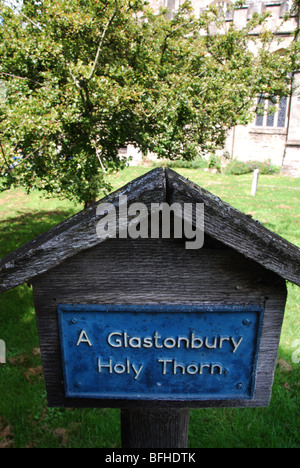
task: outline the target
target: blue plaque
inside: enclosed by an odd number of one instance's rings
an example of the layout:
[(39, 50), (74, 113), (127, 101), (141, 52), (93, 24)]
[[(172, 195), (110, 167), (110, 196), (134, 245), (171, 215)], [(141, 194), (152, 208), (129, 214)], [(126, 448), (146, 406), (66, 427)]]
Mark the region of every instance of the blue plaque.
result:
[(186, 401), (240, 399), (251, 399), (254, 392), (256, 369), (263, 311), (260, 306), (144, 305), (62, 305), (58, 306), (60, 335), (66, 397), (110, 399), (157, 400), (182, 400)]

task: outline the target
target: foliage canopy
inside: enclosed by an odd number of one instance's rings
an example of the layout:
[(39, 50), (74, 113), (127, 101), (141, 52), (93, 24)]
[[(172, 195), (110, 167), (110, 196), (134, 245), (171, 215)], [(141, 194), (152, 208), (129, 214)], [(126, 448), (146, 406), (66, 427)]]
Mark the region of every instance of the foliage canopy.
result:
[[(190, 160), (200, 153), (222, 147), (228, 129), (238, 124), (246, 124), (253, 116), (255, 96), (260, 92), (268, 96), (289, 94), (291, 81), (286, 76), (296, 68), (297, 44), (295, 40), (282, 56), (270, 52), (273, 35), (265, 26), (267, 15), (254, 15), (244, 28), (237, 28), (232, 24), (228, 27), (218, 9), (210, 8), (197, 19), (193, 14), (190, 2), (185, 2), (170, 21), (164, 9), (157, 14), (142, 0), (24, 0), (21, 8), (15, 9), (1, 1), (0, 49), (0, 173), (3, 177), (2, 190), (21, 183), (28, 190), (37, 188), (47, 193), (75, 199), (86, 204), (96, 199), (100, 191), (110, 189), (105, 175), (124, 166), (124, 161), (118, 156), (118, 149), (132, 143), (144, 152), (151, 151), (170, 159), (184, 158)], [(257, 41), (257, 53), (252, 53), (249, 44)], [(259, 29), (260, 35), (253, 35)]]

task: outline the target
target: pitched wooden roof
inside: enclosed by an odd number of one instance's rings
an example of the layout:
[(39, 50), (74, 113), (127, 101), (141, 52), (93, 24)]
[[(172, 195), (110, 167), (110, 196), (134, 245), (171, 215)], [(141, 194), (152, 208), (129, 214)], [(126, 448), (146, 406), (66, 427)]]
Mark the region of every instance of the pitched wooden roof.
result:
[(0, 260), (0, 292), (10, 289), (20, 284), (24, 283), (58, 265), (68, 258), (82, 251), (93, 247), (107, 239), (98, 237), (96, 231), (96, 224), (99, 219), (96, 214), (97, 207), (105, 203), (112, 203), (118, 209), (119, 195), (126, 195), (128, 203), (140, 202), (146, 204), (150, 208), (151, 203), (173, 202), (186, 203), (204, 203), (205, 232), (214, 238), (288, 280), (300, 286), (300, 249), (266, 228), (248, 216), (242, 213), (206, 190), (200, 187), (169, 169), (157, 168), (134, 180), (119, 190), (56, 226), (37, 238)]

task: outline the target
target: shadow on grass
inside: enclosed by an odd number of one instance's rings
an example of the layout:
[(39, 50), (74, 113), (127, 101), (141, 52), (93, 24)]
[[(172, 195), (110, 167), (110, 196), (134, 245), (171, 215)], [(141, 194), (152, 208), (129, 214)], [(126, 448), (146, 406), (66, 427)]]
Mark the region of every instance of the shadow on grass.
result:
[(30, 241), (71, 216), (75, 213), (72, 210), (48, 211), (23, 212), (18, 216), (7, 218), (3, 221), (0, 222), (0, 256), (1, 258)]

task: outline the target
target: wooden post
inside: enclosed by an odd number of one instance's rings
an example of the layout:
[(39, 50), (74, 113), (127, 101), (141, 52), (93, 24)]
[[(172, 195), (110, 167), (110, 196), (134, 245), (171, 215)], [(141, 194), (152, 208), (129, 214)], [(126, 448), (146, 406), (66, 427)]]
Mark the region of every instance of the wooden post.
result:
[(122, 409), (121, 414), (121, 422), (122, 444), (122, 448), (187, 448), (190, 410), (188, 409), (169, 408), (165, 409), (157, 408), (137, 408), (133, 409)]
[(252, 184), (251, 195), (254, 196), (256, 195), (258, 183), (259, 173), (259, 169), (255, 169), (253, 175), (253, 180)]
[(6, 346), (4, 340), (0, 340), (0, 364), (5, 364), (6, 362)]

